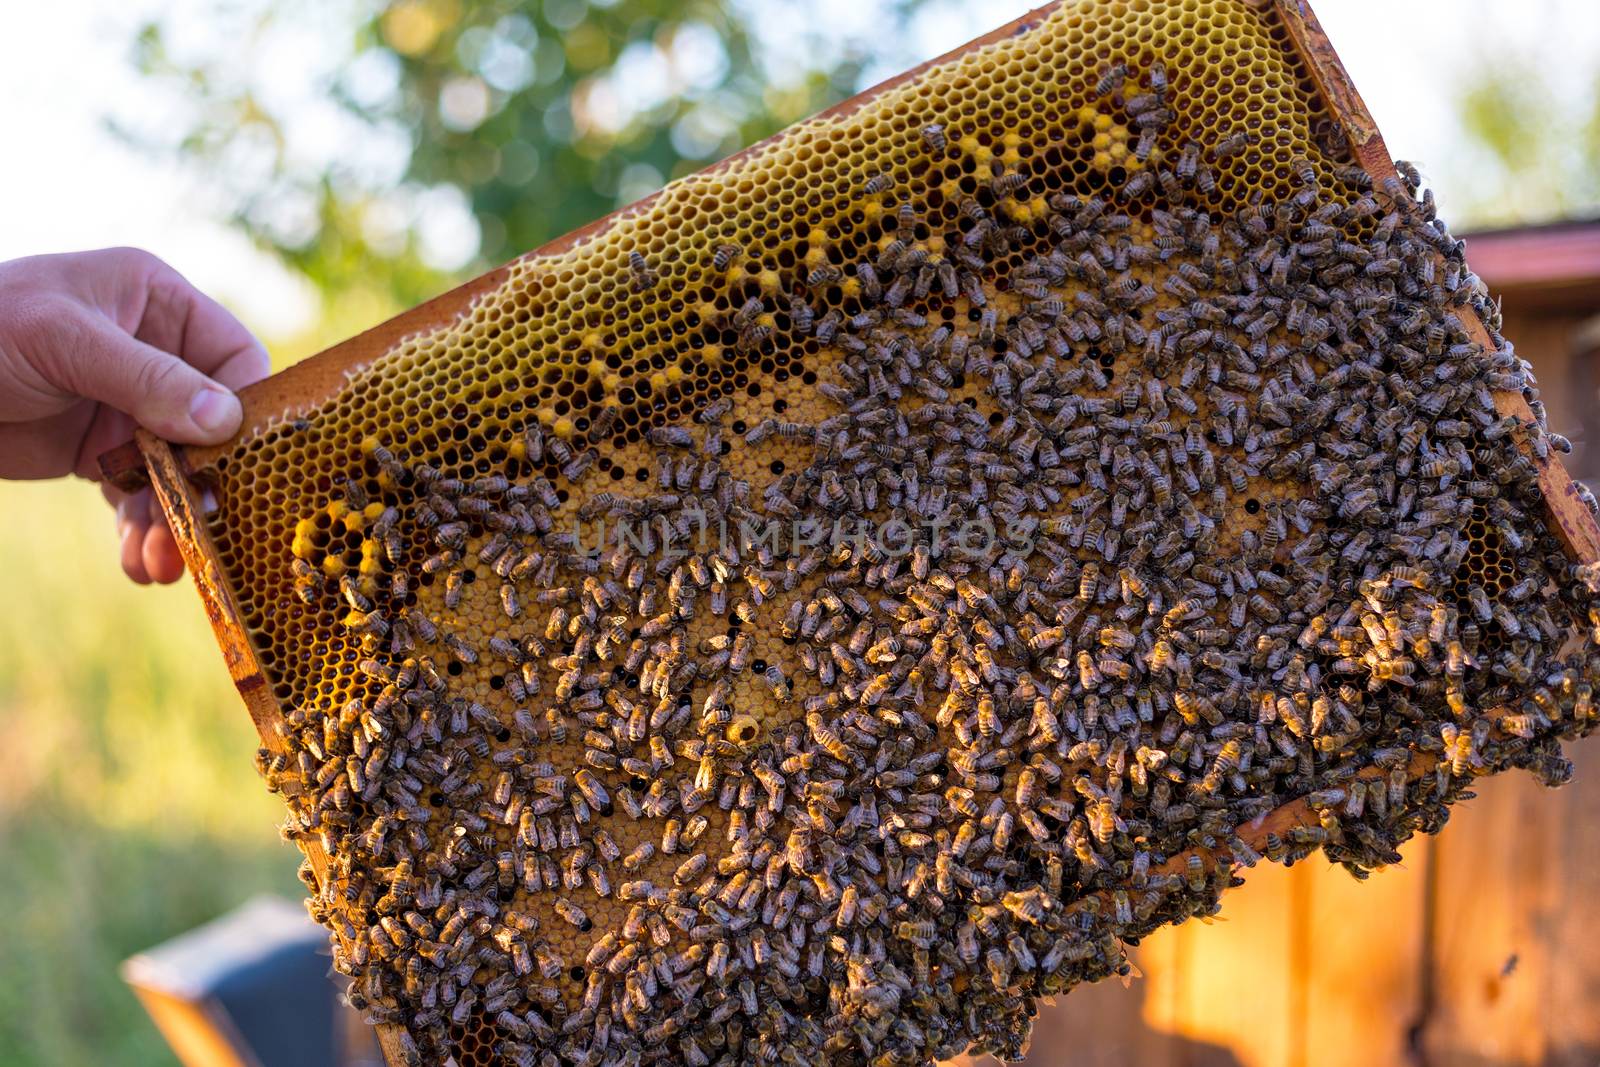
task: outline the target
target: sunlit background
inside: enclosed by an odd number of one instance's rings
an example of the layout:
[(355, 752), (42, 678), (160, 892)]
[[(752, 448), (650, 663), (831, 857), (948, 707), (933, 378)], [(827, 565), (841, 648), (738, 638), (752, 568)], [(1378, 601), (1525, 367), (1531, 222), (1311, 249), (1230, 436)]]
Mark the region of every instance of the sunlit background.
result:
[[(103, 0), (6, 5), (0, 62), (0, 258), (124, 243), (151, 248), (235, 310), (287, 364), (910, 65), (1026, 11), (1026, 3), (941, 0), (608, 0), (406, 0), (386, 5), (373, 0)], [(275, 836), (278, 810), (250, 769), (255, 743), (191, 589), (135, 590), (118, 573), (111, 518), (88, 485), (0, 485), (0, 566), (6, 594), (0, 636), (0, 1065), (130, 1065), (174, 1062), (116, 972), (119, 960), (267, 890), (297, 894), (296, 854)], [(1318, 13), (1397, 156), (1420, 160), (1457, 230), (1600, 214), (1600, 8), (1590, 0), (1321, 0)]]

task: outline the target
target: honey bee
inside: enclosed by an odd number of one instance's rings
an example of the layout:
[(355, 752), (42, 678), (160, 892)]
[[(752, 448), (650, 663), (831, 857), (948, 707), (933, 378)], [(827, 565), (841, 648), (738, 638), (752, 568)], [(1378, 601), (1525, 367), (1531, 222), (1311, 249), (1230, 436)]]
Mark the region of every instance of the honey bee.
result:
[(1249, 132), (1241, 130), (1228, 135), (1211, 146), (1210, 157), (1214, 162), (1222, 162), (1244, 151), (1252, 143), (1252, 138)]
[(1094, 94), (1096, 98), (1102, 98), (1110, 95), (1122, 88), (1128, 73), (1128, 69), (1125, 63), (1117, 62), (1103, 71), (1094, 88)]
[(659, 281), (659, 276), (650, 266), (644, 255), (636, 250), (629, 250), (628, 259), (630, 278), (630, 288), (635, 292), (642, 292), (655, 286)]
[(786, 703), (792, 699), (792, 692), (788, 681), (781, 668), (776, 665), (770, 665), (761, 676), (776, 700)]
[(1003, 199), (1011, 196), (1020, 191), (1027, 185), (1028, 175), (1018, 172), (1012, 172), (994, 178), (990, 183), (990, 191), (998, 199)]
[(622, 866), (630, 872), (637, 871), (655, 855), (655, 846), (652, 842), (646, 841), (638, 845), (622, 859)]

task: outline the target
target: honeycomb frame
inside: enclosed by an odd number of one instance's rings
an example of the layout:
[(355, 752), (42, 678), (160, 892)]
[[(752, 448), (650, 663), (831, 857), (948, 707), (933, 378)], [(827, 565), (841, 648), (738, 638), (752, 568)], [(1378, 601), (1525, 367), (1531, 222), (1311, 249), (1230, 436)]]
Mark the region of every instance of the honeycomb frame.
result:
[[(243, 392), (245, 423), (238, 439), (218, 448), (177, 448), (141, 433), (136, 456), (125, 451), (109, 458), (105, 468), (114, 481), (128, 485), (147, 470), (200, 591), (232, 675), (266, 744), (273, 745), (275, 725), (282, 721), (283, 706), (250, 634), (225, 562), (203, 516), (195, 479), (203, 481), (216, 462), (243, 442), (327, 403), (344, 389), (352, 377), (403, 346), (405, 340), (434, 331), (470, 314), (478, 299), (504, 286), (516, 268), (564, 255), (648, 213), (659, 194), (570, 234)], [(1372, 120), (1307, 5), (1296, 0), (1273, 0), (1253, 5), (1281, 27), (1298, 66), (1307, 73), (1322, 104), (1346, 138), (1353, 158), (1378, 182), (1395, 175), (1395, 167)], [(1600, 561), (1600, 531), (1555, 454), (1531, 455), (1550, 514), (1551, 525), (1576, 564)], [(972, 51), (1027, 32), (1071, 0), (1041, 8), (992, 33), (845, 102), (797, 128), (844, 119), (895, 88)], [(1291, 801), (1240, 832), (1246, 842), (1259, 848), (1271, 834), (1316, 821), (1307, 804)], [(701, 173), (711, 175), (735, 171), (743, 160), (781, 146), (794, 132), (789, 130)], [(1519, 392), (1494, 395), (1499, 413), (1531, 420), (1533, 414)], [(380, 1040), (392, 1065), (403, 1064), (394, 1031), (380, 1026)], [(1468, 307), (1460, 312), (1468, 332), (1488, 347), (1488, 331)], [(327, 861), (314, 842), (306, 842), (308, 856), (321, 878)], [(1420, 753), (1411, 763), (1414, 775), (1426, 771), (1433, 757)]]

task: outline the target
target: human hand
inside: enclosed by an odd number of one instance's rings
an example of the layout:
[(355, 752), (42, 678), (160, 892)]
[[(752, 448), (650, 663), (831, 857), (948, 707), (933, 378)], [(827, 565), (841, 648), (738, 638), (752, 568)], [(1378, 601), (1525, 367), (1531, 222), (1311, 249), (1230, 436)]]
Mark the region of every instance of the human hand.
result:
[[(180, 274), (148, 252), (123, 248), (71, 254), (36, 256), (0, 263), (0, 478), (33, 479), (74, 475), (99, 482), (98, 455), (129, 440), (136, 424), (171, 441), (192, 444), (218, 444), (236, 433), (243, 414), (233, 391), (268, 374), (268, 353), (228, 311), (190, 285)], [(173, 582), (183, 574), (181, 555), (148, 488), (130, 495), (104, 484), (101, 491), (116, 510), (123, 570), (136, 582)]]

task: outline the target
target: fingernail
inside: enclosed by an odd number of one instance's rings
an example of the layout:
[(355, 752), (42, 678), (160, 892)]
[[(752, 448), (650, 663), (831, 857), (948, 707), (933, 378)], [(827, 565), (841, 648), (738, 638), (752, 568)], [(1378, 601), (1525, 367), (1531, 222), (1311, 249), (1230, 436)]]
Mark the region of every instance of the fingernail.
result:
[(195, 424), (202, 430), (209, 433), (220, 433), (231, 431), (241, 418), (241, 412), (237, 398), (227, 391), (207, 386), (194, 396), (190, 406), (190, 415)]

